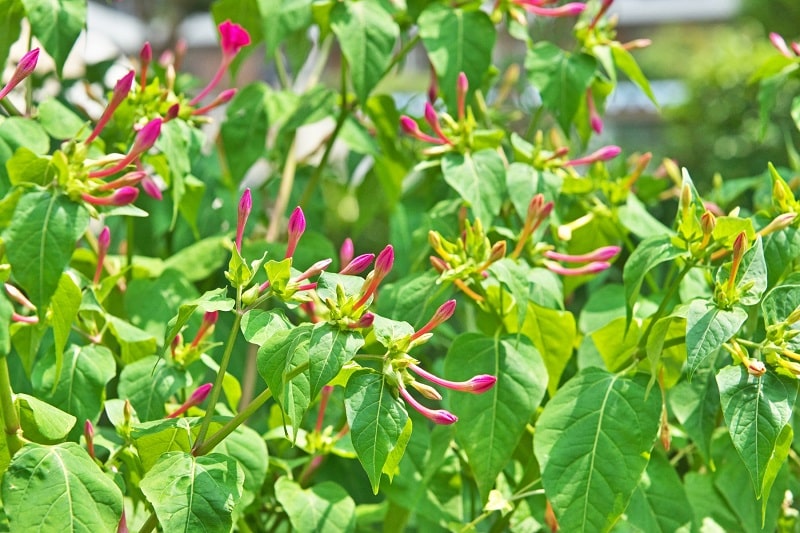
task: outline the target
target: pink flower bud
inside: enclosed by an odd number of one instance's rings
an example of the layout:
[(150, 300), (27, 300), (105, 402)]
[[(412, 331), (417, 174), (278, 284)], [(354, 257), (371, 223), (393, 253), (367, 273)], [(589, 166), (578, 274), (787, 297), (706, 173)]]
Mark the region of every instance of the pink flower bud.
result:
[(451, 299), (440, 306), (428, 323), (411, 335), (411, 340), (414, 340), (427, 333), (446, 321), (453, 315), (456, 307), (456, 300)]
[(442, 141), (448, 144), (452, 144), (450, 140), (446, 137), (441, 127), (438, 116), (433, 106), (430, 102), (426, 102), (425, 105), (424, 115), (426, 120), (438, 137)]
[(180, 105), (181, 104), (177, 103), (170, 106), (164, 118), (164, 123), (174, 119), (178, 117), (180, 112)]
[(343, 267), (351, 262), (354, 256), (354, 247), (353, 242), (348, 236), (343, 242), (340, 248), (339, 257), (340, 263), (340, 267)]
[(147, 73), (148, 67), (152, 59), (152, 48), (149, 42), (145, 42), (140, 52), (141, 73), (140, 78), (140, 88), (143, 92), (147, 84)]
[(440, 273), (442, 273), (450, 269), (450, 267), (448, 263), (442, 259), (438, 257), (434, 256), (430, 256), (430, 260), (432, 267)]
[(332, 258), (326, 258), (315, 263), (293, 281), (296, 283), (310, 278), (318, 275), (325, 271), (329, 267), (332, 262)]
[(86, 441), (88, 455), (93, 459), (95, 459), (95, 452), (93, 439), (94, 435), (94, 429), (92, 424), (90, 420), (86, 420), (84, 426), (84, 437)]
[(365, 312), (359, 319), (358, 321), (349, 326), (354, 329), (365, 328), (371, 327), (374, 322), (375, 316), (372, 312)]
[(618, 246), (605, 246), (588, 253), (579, 255), (575, 255), (565, 254), (553, 251), (546, 251), (544, 255), (549, 259), (571, 263), (581, 263), (595, 261), (606, 261), (616, 256), (622, 249)]
[(39, 322), (38, 316), (33, 315), (29, 316), (21, 315), (15, 312), (12, 312), (11, 317), (11, 321), (13, 322), (31, 324), (35, 324)]
[(95, 127), (85, 142), (87, 144), (91, 143), (99, 134), (104, 128), (116, 109), (128, 95), (132, 86), (135, 73), (132, 69), (124, 76), (117, 81), (114, 88), (111, 99), (109, 102)]
[(175, 411), (167, 416), (167, 418), (175, 418), (186, 412), (190, 408), (201, 404), (207, 397), (213, 387), (213, 383), (207, 383), (197, 388), (191, 395), (190, 398)]
[(387, 245), (378, 255), (375, 264), (376, 277), (382, 279), (392, 270), (394, 259), (394, 253), (392, 245)]
[(406, 402), (428, 419), (438, 424), (447, 425), (455, 423), (458, 419), (455, 415), (445, 410), (432, 410), (424, 406), (411, 396), (405, 388), (400, 387), (399, 392)]
[(145, 175), (141, 182), (142, 188), (148, 196), (160, 201), (163, 198), (161, 190), (158, 185), (149, 175)]
[(0, 90), (0, 99), (3, 98), (21, 82), (33, 73), (38, 62), (39, 48), (35, 48), (24, 55), (21, 59), (7, 84)]
[(366, 270), (375, 258), (374, 254), (369, 253), (367, 254), (362, 254), (350, 261), (339, 273), (345, 275), (356, 275)]
[(790, 59), (794, 57), (792, 53), (789, 49), (783, 37), (777, 33), (773, 32), (769, 33), (769, 38), (772, 44), (781, 54)]
[(163, 122), (161, 118), (157, 117), (146, 124), (139, 130), (135, 138), (134, 143), (129, 153), (139, 155), (147, 151), (154, 145), (160, 134), (162, 123)]
[(115, 190), (123, 186), (133, 186), (141, 182), (148, 174), (142, 170), (130, 171), (119, 178), (112, 181), (105, 183), (98, 188), (98, 190), (105, 191)]
[(792, 42), (790, 46), (791, 46), (792, 51), (798, 56), (800, 56), (800, 43), (796, 42)]
[(121, 206), (130, 204), (135, 201), (138, 196), (139, 192), (137, 188), (130, 186), (124, 186), (115, 190), (111, 195), (102, 197), (94, 196), (84, 192), (81, 196), (84, 201), (91, 204), (101, 206)]
[(238, 210), (237, 226), (235, 242), (236, 249), (241, 252), (241, 247), (244, 229), (248, 218), (252, 208), (252, 199), (250, 190), (248, 187), (242, 195), (239, 203)]
[(466, 98), (469, 86), (468, 78), (464, 72), (460, 72), (457, 79), (457, 110), (459, 121), (463, 121), (465, 117), (465, 112)]
[(249, 45), (251, 42), (250, 34), (241, 26), (228, 20), (219, 24), (218, 28), (220, 35), (221, 47), (224, 58), (229, 61), (245, 46)]
[(93, 280), (94, 285), (98, 285), (104, 265), (105, 258), (110, 245), (110, 230), (108, 226), (104, 226), (97, 238), (98, 248), (98, 255), (97, 264)]
[(581, 14), (586, 8), (586, 4), (581, 2), (572, 2), (553, 8), (542, 7), (529, 3), (522, 4), (522, 7), (529, 12), (539, 16), (552, 17), (560, 17), (575, 16)]
[(193, 340), (190, 345), (193, 348), (197, 346), (206, 336), (217, 321), (219, 315), (218, 311), (210, 311), (205, 313), (200, 326)]
[(456, 382), (444, 379), (428, 372), (416, 365), (410, 365), (409, 369), (431, 382), (450, 389), (462, 392), (469, 392), (475, 394), (479, 394), (487, 391), (493, 387), (496, 382), (497, 378), (494, 376), (483, 374), (475, 376), (469, 380), (460, 382)]
[(6, 292), (11, 299), (23, 307), (31, 311), (36, 311), (37, 309), (35, 305), (16, 287), (6, 282), (4, 285)]
[(620, 146), (610, 145), (599, 149), (591, 154), (587, 156), (573, 160), (564, 163), (565, 166), (573, 166), (590, 164), (596, 162), (609, 160), (620, 154), (621, 150)]
[(544, 264), (549, 270), (557, 274), (565, 276), (572, 276), (589, 275), (601, 272), (611, 267), (610, 263), (603, 261), (589, 263), (580, 267), (572, 268), (567, 268), (555, 263), (549, 261)]
[(593, 131), (599, 135), (602, 131), (603, 127), (603, 123), (602, 119), (597, 111), (591, 89), (588, 89), (586, 93), (587, 101), (587, 105), (589, 113), (590, 121), (590, 125)]
[(205, 106), (196, 109), (192, 111), (192, 115), (200, 115), (205, 114), (209, 111), (230, 101), (234, 97), (237, 92), (237, 89), (233, 88), (222, 91), (212, 102)]
[(444, 141), (431, 136), (422, 132), (419, 128), (418, 124), (410, 117), (403, 115), (400, 120), (401, 129), (407, 134), (421, 141), (436, 144), (444, 144)]
[(302, 210), (298, 205), (289, 217), (288, 226), (288, 242), (285, 257), (286, 258), (292, 257), (299, 241), (306, 228), (306, 221)]

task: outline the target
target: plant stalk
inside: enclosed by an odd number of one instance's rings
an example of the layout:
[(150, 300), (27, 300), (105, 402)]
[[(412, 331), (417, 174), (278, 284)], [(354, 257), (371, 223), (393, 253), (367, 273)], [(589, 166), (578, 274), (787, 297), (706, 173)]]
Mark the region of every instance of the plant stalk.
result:
[(214, 447), (218, 444), (257, 411), (268, 399), (272, 397), (272, 391), (268, 388), (261, 392), (257, 397), (220, 429), (209, 437), (205, 442), (198, 446), (196, 445), (192, 453), (196, 456), (204, 455), (213, 451)]
[(10, 377), (7, 363), (7, 359), (4, 356), (0, 362), (0, 407), (2, 411), (4, 426), (9, 454), (12, 457), (24, 444), (20, 435), (21, 431), (18, 415), (14, 402), (14, 396), (10, 381)]

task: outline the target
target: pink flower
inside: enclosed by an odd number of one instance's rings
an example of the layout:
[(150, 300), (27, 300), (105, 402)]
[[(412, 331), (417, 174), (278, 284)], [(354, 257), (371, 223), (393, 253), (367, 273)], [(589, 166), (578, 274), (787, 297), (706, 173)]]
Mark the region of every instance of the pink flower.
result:
[(477, 375), (467, 381), (457, 382), (446, 380), (428, 372), (416, 365), (411, 364), (408, 368), (420, 376), (434, 383), (456, 391), (467, 392), (478, 394), (488, 391), (494, 386), (497, 380), (495, 376), (485, 374)]
[(449, 319), (454, 313), (456, 306), (456, 300), (451, 299), (440, 306), (428, 323), (411, 335), (411, 340), (414, 340), (426, 334)]
[(387, 245), (378, 255), (375, 264), (375, 268), (368, 276), (361, 291), (361, 296), (352, 308), (357, 309), (361, 307), (372, 297), (381, 281), (385, 278), (391, 270), (393, 265), (394, 257), (393, 246)]
[(245, 46), (249, 45), (251, 42), (250, 34), (241, 26), (228, 20), (219, 24), (218, 29), (220, 34), (221, 48), (224, 56), (230, 61)]
[(340, 262), (340, 267), (343, 267), (351, 262), (354, 256), (354, 247), (353, 242), (348, 236), (343, 242), (340, 248), (339, 256)]
[(601, 148), (594, 152), (584, 157), (568, 161), (563, 164), (566, 166), (570, 166), (585, 165), (600, 161), (604, 161), (612, 159), (621, 153), (621, 148), (618, 146), (610, 145)]
[(442, 140), (424, 133), (420, 130), (418, 124), (410, 117), (403, 115), (400, 120), (401, 129), (407, 134), (421, 141), (436, 144), (445, 144), (445, 141)]
[(458, 418), (453, 414), (445, 410), (433, 410), (426, 407), (419, 403), (405, 388), (400, 387), (399, 392), (406, 402), (428, 419), (438, 424), (447, 425), (457, 422)]
[(616, 256), (622, 249), (618, 246), (605, 246), (588, 253), (579, 255), (564, 254), (550, 250), (544, 253), (546, 258), (569, 263), (582, 263), (596, 261), (606, 261)]
[(292, 257), (299, 241), (306, 228), (306, 221), (302, 210), (298, 205), (289, 217), (288, 226), (288, 242), (285, 257), (286, 258)]
[(557, 263), (547, 261), (545, 263), (545, 267), (554, 273), (565, 276), (575, 276), (595, 274), (605, 270), (611, 267), (610, 263), (603, 261), (589, 263), (580, 267), (572, 268), (564, 267)]
[(34, 48), (22, 57), (10, 79), (4, 87), (0, 91), (0, 99), (3, 98), (21, 82), (33, 73), (38, 62), (39, 48)]
[(111, 167), (95, 171), (89, 173), (89, 178), (98, 178), (105, 177), (120, 171), (153, 146), (160, 134), (162, 124), (163, 120), (159, 117), (150, 121), (146, 124), (138, 131), (133, 144), (127, 155)]
[(128, 95), (132, 86), (135, 73), (132, 69), (124, 76), (117, 81), (114, 88), (111, 99), (100, 118), (97, 124), (85, 142), (87, 144), (91, 143), (99, 134), (104, 128), (116, 109)]
[(88, 203), (100, 206), (121, 206), (130, 204), (134, 202), (138, 196), (139, 192), (135, 187), (129, 186), (124, 186), (115, 190), (111, 195), (102, 197), (95, 196), (85, 193), (81, 195), (82, 199)]
[(207, 397), (213, 387), (213, 383), (207, 383), (202, 385), (195, 390), (187, 401), (183, 404), (175, 411), (167, 416), (167, 418), (176, 418), (185, 412), (190, 408), (201, 404)]
[(367, 254), (362, 254), (351, 260), (345, 267), (341, 269), (339, 273), (345, 275), (356, 275), (367, 269), (375, 257), (374, 254), (369, 253)]
[(241, 252), (241, 247), (244, 229), (248, 218), (252, 208), (252, 201), (250, 189), (248, 187), (242, 195), (239, 203), (238, 210), (237, 226), (235, 243), (237, 251)]
[(108, 226), (104, 226), (97, 238), (98, 248), (98, 254), (96, 270), (93, 278), (93, 282), (96, 286), (98, 284), (102, 273), (105, 258), (110, 245), (110, 230)]

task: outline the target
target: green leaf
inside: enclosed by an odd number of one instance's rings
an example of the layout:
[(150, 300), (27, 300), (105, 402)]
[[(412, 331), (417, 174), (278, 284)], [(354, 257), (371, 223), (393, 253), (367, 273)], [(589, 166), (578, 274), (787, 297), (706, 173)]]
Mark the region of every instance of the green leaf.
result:
[(496, 31), (494, 25), (487, 14), (480, 10), (470, 10), (456, 9), (435, 2), (422, 12), (417, 20), (421, 39), (438, 78), (439, 85), (449, 109), (456, 110), (456, 90), (458, 74), (463, 72), (473, 85), (479, 86), (491, 64), (492, 54), (496, 38)]
[(646, 394), (648, 379), (646, 375), (638, 375), (631, 379), (609, 373), (599, 368), (585, 368), (565, 384), (548, 403), (538, 419), (534, 441), (536, 457), (542, 470), (542, 482), (562, 529), (566, 531), (607, 531), (624, 511), (648, 463), (649, 455), (658, 432), (661, 399), (659, 394)]
[(392, 58), (393, 49), (399, 34), (399, 29), (391, 15), (380, 2), (360, 2), (346, 1), (335, 4), (330, 15), (331, 29), (338, 39), (342, 52), (348, 63), (351, 81), (357, 97), (363, 105), (376, 85), (384, 76)]
[(44, 399), (73, 415), (79, 420), (87, 420), (96, 421), (102, 410), (106, 384), (116, 375), (116, 365), (113, 355), (106, 347), (99, 345), (73, 346), (64, 353), (64, 367), (59, 370), (54, 363), (55, 355), (51, 352), (44, 358), (37, 362), (32, 375), (32, 382), (37, 393)]
[(196, 242), (180, 250), (164, 261), (163, 265), (165, 270), (171, 269), (181, 273), (186, 280), (192, 282), (202, 281), (218, 271), (225, 263), (223, 239), (219, 237), (210, 237)]
[(665, 456), (661, 453), (654, 453), (632, 496), (625, 513), (628, 522), (644, 532), (653, 533), (672, 533), (679, 532), (688, 533), (693, 530), (694, 517), (690, 503), (680, 479), (676, 471)]
[(624, 48), (622, 44), (614, 41), (610, 48), (616, 67), (626, 74), (630, 80), (638, 86), (656, 106), (658, 105), (647, 78), (643, 73), (630, 52)]
[(530, 48), (524, 61), (530, 83), (539, 90), (544, 106), (553, 113), (564, 132), (570, 132), (570, 125), (577, 112), (594, 77), (597, 66), (594, 57), (582, 53), (575, 55), (564, 51), (556, 45), (546, 41), (542, 41)]
[(279, 47), (290, 34), (308, 27), (311, 23), (312, 0), (259, 0), (258, 4), (266, 48), (266, 56), (271, 59)]
[(424, 324), (435, 311), (447, 298), (448, 293), (438, 286), (436, 290), (431, 289), (437, 286), (438, 276), (436, 272), (429, 271), (421, 275), (411, 275), (396, 282), (381, 287), (381, 295), (377, 303), (377, 312), (382, 316), (390, 316), (399, 321), (406, 321), (416, 328)]
[(78, 239), (85, 232), (89, 219), (88, 212), (81, 206), (68, 200), (65, 196), (52, 195), (48, 192), (35, 192), (24, 195), (20, 200), (12, 220), (5, 233), (6, 251), (14, 277), (25, 290), (28, 296), (37, 307), (42, 318), (57, 287), (62, 274), (71, 257)]
[(393, 346), (400, 340), (411, 336), (415, 331), (413, 327), (407, 322), (388, 319), (376, 314), (372, 326), (372, 332), (378, 342), (385, 347), (389, 348)]
[(56, 64), (58, 74), (61, 75), (68, 55), (86, 23), (87, 3), (82, 0), (22, 0), (33, 34), (40, 42), (47, 53), (52, 56)]
[(487, 149), (471, 154), (447, 153), (442, 160), (442, 172), (445, 180), (461, 197), (472, 209), (474, 216), (488, 226), (499, 212), (505, 192), (505, 168), (502, 160), (496, 151)]
[(138, 278), (130, 281), (124, 297), (124, 304), (126, 313), (133, 325), (142, 329), (158, 339), (163, 338), (166, 333), (167, 324), (179, 310), (182, 304), (195, 300), (198, 296), (197, 290), (183, 275), (174, 270), (165, 269), (158, 278)]
[(120, 351), (119, 355), (123, 362), (127, 364), (132, 363), (157, 352), (157, 341), (155, 337), (148, 332), (136, 327), (121, 319), (113, 316), (108, 316), (108, 330), (113, 335), (120, 347)]
[(53, 179), (49, 172), (50, 164), (50, 158), (37, 155), (32, 151), (25, 147), (20, 147), (6, 163), (5, 166), (8, 173), (9, 180), (12, 185), (29, 184), (35, 184), (45, 186)]
[(517, 323), (520, 324), (524, 322), (528, 309), (527, 303), (529, 294), (528, 269), (509, 257), (505, 257), (500, 260), (492, 263), (488, 270), (492, 276), (498, 280), (504, 288), (513, 298), (515, 302), (517, 311), (516, 315)]
[(38, 155), (43, 155), (48, 153), (50, 148), (50, 141), (46, 132), (40, 124), (27, 118), (19, 117), (11, 117), (0, 122), (0, 140), (4, 140), (15, 153), (20, 148), (26, 148)]
[(266, 149), (266, 138), (269, 125), (269, 119), (265, 100), (271, 96), (272, 90), (262, 82), (256, 82), (246, 86), (237, 93), (226, 109), (226, 118), (221, 127), (221, 139), (228, 167), (234, 179), (237, 183), (242, 179), (247, 171), (259, 158), (264, 156)]
[(353, 374), (348, 381), (345, 390), (345, 404), (348, 423), (350, 427), (352, 444), (371, 483), (373, 491), (376, 495), (379, 488), (381, 474), (390, 454), (395, 447), (405, 427), (408, 415), (402, 402), (394, 396), (382, 375), (371, 371), (364, 371)]
[(120, 399), (128, 399), (142, 421), (156, 420), (164, 417), (166, 413), (164, 403), (177, 391), (187, 385), (187, 372), (167, 364), (157, 356), (148, 356), (124, 367), (119, 377), (118, 394)]
[(612, 372), (616, 372), (624, 367), (636, 353), (641, 332), (637, 321), (631, 322), (630, 326), (626, 328), (626, 320), (623, 316), (609, 322), (604, 326), (592, 332), (590, 336), (598, 352), (605, 363), (607, 369)]
[(235, 304), (234, 300), (226, 297), (227, 288), (221, 288), (208, 291), (193, 301), (180, 306), (178, 310), (178, 314), (167, 323), (168, 328), (162, 346), (164, 351), (168, 350), (173, 340), (182, 329), (189, 321), (194, 312), (198, 309), (203, 312), (220, 311), (228, 311), (232, 310)]
[(52, 444), (64, 441), (76, 422), (75, 417), (35, 397), (25, 394), (16, 394), (14, 402), (19, 414), (20, 425), (26, 439), (42, 444)]
[(24, 7), (21, 0), (0, 0), (0, 10), (4, 15), (0, 20), (0, 65), (5, 65), (11, 46), (18, 40), (21, 30), (21, 23), (24, 17)]
[[(735, 285), (739, 295), (739, 302), (744, 305), (757, 305), (767, 287), (767, 266), (765, 261), (761, 238), (759, 237), (752, 246), (744, 254), (736, 274)], [(730, 277), (730, 267), (723, 268), (718, 271), (716, 280), (718, 284), (723, 285), (727, 283)]]
[(678, 383), (674, 388), (669, 391), (669, 401), (670, 409), (682, 426), (688, 436), (696, 445), (707, 464), (713, 468), (711, 449), (712, 437), (716, 428), (720, 405), (720, 397), (715, 376), (715, 370), (709, 362), (698, 369), (691, 381), (685, 380)]
[(481, 495), (481, 499), (485, 502), (498, 474), (508, 463), (520, 439), (544, 396), (547, 380), (544, 363), (538, 351), (525, 336), (494, 338), (477, 333), (464, 333), (454, 340), (445, 358), (444, 374), (447, 379), (458, 381), (468, 380), (479, 373), (497, 376), (497, 382), (493, 388), (481, 394), (453, 393), (450, 397), (450, 405), (460, 420), (455, 427), (456, 437), (467, 455)]
[[(53, 138), (59, 140), (73, 139), (86, 124), (80, 117), (58, 100), (54, 98), (49, 98), (38, 105), (38, 115), (39, 121), (46, 132)], [(86, 128), (81, 137), (89, 136), (89, 129)]]
[(720, 309), (712, 303), (698, 299), (692, 301), (689, 306), (686, 322), (687, 372), (690, 379), (697, 368), (703, 365), (706, 358), (716, 351), (726, 342), (737, 333), (747, 319), (747, 313), (741, 308), (735, 307), (731, 310)]
[(308, 371), (301, 371), (292, 379), (287, 382), (287, 375), (298, 368), (309, 363), (309, 342), (314, 328), (312, 324), (306, 323), (287, 331), (280, 331), (276, 333), (262, 345), (257, 354), (258, 371), (269, 387), (273, 392), (273, 397), (295, 428), (299, 426), (306, 411), (311, 402), (309, 376)]
[[(131, 437), (140, 457), (144, 471), (149, 471), (156, 463), (161, 456), (168, 452), (178, 451), (183, 452), (190, 452), (199, 434), (202, 418), (170, 418), (135, 424), (131, 431)], [(214, 433), (223, 426), (217, 419), (212, 419), (209, 429), (209, 435)]]
[(55, 357), (55, 380), (51, 386), (56, 386), (61, 375), (63, 360), (63, 352), (71, 331), (72, 324), (77, 315), (82, 298), (80, 288), (76, 285), (71, 276), (65, 273), (60, 278), (51, 302), (51, 322), (53, 330)]
[(265, 441), (258, 432), (245, 425), (239, 426), (220, 443), (215, 447), (215, 452), (224, 454), (235, 459), (243, 470), (244, 474), (243, 496), (240, 505), (240, 509), (259, 498), (267, 474), (269, 461), (268, 449)]
[(639, 238), (644, 239), (656, 236), (670, 235), (674, 233), (672, 229), (666, 226), (649, 212), (647, 208), (635, 194), (629, 193), (625, 205), (620, 206), (618, 210), (618, 216), (621, 224)]
[(319, 323), (313, 329), (309, 340), (308, 355), (308, 368), (307, 372), (310, 389), (310, 400), (314, 400), (324, 386), (338, 374), (344, 364), (352, 359), (360, 348), (365, 344), (361, 335), (357, 332), (341, 330), (327, 323)]
[(276, 333), (280, 331), (287, 331), (293, 327), (293, 325), (282, 310), (278, 309), (267, 311), (257, 309), (253, 309), (245, 313), (242, 317), (240, 328), (246, 340), (251, 343), (261, 346), (266, 342)]
[(310, 488), (304, 490), (299, 484), (282, 476), (275, 485), (275, 496), (287, 513), (292, 526), (295, 531), (329, 532), (334, 533), (355, 531), (356, 519), (356, 505), (345, 489), (335, 483), (328, 481), (316, 484)]
[(675, 259), (685, 252), (672, 244), (670, 235), (659, 235), (643, 240), (633, 252), (625, 264), (623, 272), (623, 279), (625, 290), (627, 321), (631, 319), (634, 306), (638, 298), (642, 284), (648, 272), (660, 264)]
[(160, 524), (165, 531), (187, 533), (195, 531), (229, 533), (233, 524), (231, 514), (242, 493), (244, 478), (243, 472), (235, 460), (222, 454), (214, 453), (197, 458), (186, 452), (168, 452), (161, 457), (142, 479), (140, 487), (148, 501), (152, 504)]
[(116, 531), (123, 509), (123, 499), (119, 487), (99, 468), (82, 447), (74, 443), (65, 443), (57, 446), (43, 446), (36, 444), (26, 444), (15, 456), (3, 478), (2, 491), (3, 507), (9, 519), (11, 531)]
[(717, 384), (719, 388), (722, 408), (734, 446), (739, 453), (750, 475), (757, 498), (768, 498), (776, 473), (786, 458), (791, 440), (786, 441), (786, 435), (782, 433), (791, 420), (792, 412), (797, 396), (797, 380), (769, 372), (759, 377), (751, 376), (742, 365), (724, 367), (717, 373)]

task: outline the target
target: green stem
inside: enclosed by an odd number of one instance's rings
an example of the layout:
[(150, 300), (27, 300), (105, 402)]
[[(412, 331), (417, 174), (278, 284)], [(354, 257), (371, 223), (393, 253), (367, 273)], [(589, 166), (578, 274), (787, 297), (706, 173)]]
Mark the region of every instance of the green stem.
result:
[(667, 293), (655, 313), (650, 317), (650, 321), (642, 336), (639, 341), (639, 350), (643, 349), (646, 345), (648, 337), (657, 321), (664, 315), (682, 280), (695, 265), (694, 261), (688, 261), (684, 267), (670, 285)]
[(23, 114), (6, 98), (2, 98), (4, 99), (0, 99), (0, 104), (7, 113), (12, 116), (20, 116)]
[(128, 268), (125, 273), (126, 282), (130, 283), (133, 276), (133, 255), (135, 232), (134, 221), (133, 217), (127, 217), (126, 223), (127, 227), (126, 241), (126, 264)]
[(341, 100), (340, 107), (340, 112), (334, 129), (327, 141), (322, 158), (305, 187), (299, 202), (300, 208), (307, 205), (319, 183), (322, 173), (327, 165), (328, 160), (330, 156), (335, 142), (349, 114), (349, 109), (347, 103), (347, 88), (346, 63), (342, 59), (340, 96)]
[(147, 533), (155, 529), (158, 524), (158, 520), (154, 512), (149, 515), (149, 516), (140, 529), (138, 533)]
[(211, 396), (209, 400), (207, 410), (204, 416), (196, 441), (194, 449), (197, 450), (201, 448), (205, 445), (204, 439), (208, 431), (211, 420), (215, 412), (215, 408), (223, 388), (222, 385), (231, 356), (236, 339), (238, 335), (241, 319), (241, 315), (238, 308), (241, 301), (241, 288), (237, 297), (237, 309), (235, 313), (235, 318), (225, 348), (214, 385), (211, 391)]
[(420, 35), (416, 33), (416, 35), (406, 42), (403, 46), (398, 52), (392, 59), (390, 63), (384, 71), (382, 78), (388, 74), (395, 66), (403, 60), (414, 47), (418, 44), (421, 39)]
[(18, 415), (13, 398), (13, 391), (11, 387), (7, 360), (4, 356), (0, 362), (0, 405), (2, 412), (9, 455), (12, 456), (22, 447), (23, 443), (20, 434), (21, 430)]
[(280, 84), (282, 89), (287, 89), (291, 86), (291, 82), (288, 75), (286, 68), (284, 64), (283, 58), (279, 50), (276, 49), (274, 56), (274, 61), (278, 78)]
[(272, 397), (272, 390), (266, 389), (257, 396), (242, 410), (221, 428), (209, 437), (205, 442), (198, 446), (195, 446), (194, 455), (199, 456), (209, 453), (225, 438), (257, 411), (268, 399)]

